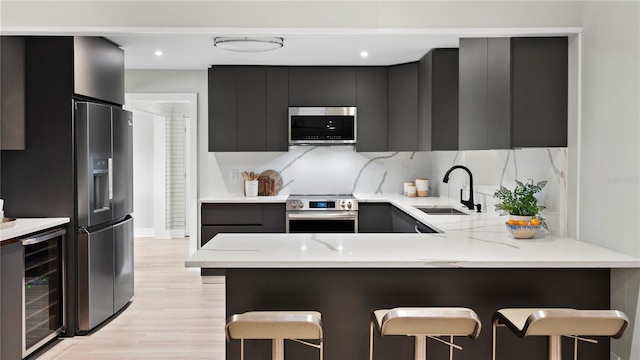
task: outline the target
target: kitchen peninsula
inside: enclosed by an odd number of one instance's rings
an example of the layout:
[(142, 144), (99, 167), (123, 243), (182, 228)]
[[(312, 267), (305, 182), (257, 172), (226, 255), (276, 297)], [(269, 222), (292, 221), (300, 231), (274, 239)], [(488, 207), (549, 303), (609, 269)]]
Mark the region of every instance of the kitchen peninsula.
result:
[[(399, 196), (357, 196), (360, 203), (388, 202), (439, 232), (432, 234), (220, 234), (206, 244), (186, 262), (187, 266), (226, 270), (226, 315), (252, 310), (316, 310), (322, 312), (326, 358), (342, 360), (366, 358), (368, 351), (368, 329), (371, 312), (375, 309), (403, 306), (462, 306), (474, 308), (485, 327), (477, 340), (458, 339), (464, 351), (456, 353), (456, 359), (489, 359), (491, 348), (491, 316), (495, 310), (505, 307), (565, 307), (603, 309), (610, 307), (610, 268), (640, 268), (640, 259), (572, 239), (547, 235), (528, 240), (515, 240), (508, 234), (502, 218), (490, 213), (459, 215), (426, 215), (413, 206), (450, 206), (457, 203), (444, 198), (409, 199)], [(538, 359), (546, 355), (545, 339), (518, 339), (504, 333), (499, 347), (499, 358)], [(412, 359), (411, 338), (391, 337), (375, 341), (377, 358)], [(602, 337), (597, 345), (583, 344), (590, 350), (581, 352), (582, 359), (602, 359), (609, 356), (609, 340)], [(269, 356), (270, 342), (253, 341), (246, 344), (249, 357)], [(314, 359), (318, 354), (297, 344), (287, 343), (287, 353), (297, 359)], [(428, 357), (443, 358), (449, 349), (443, 345), (429, 343)], [(238, 343), (227, 343), (227, 359), (237, 359), (239, 349)], [(568, 352), (573, 347), (568, 344), (563, 348)]]

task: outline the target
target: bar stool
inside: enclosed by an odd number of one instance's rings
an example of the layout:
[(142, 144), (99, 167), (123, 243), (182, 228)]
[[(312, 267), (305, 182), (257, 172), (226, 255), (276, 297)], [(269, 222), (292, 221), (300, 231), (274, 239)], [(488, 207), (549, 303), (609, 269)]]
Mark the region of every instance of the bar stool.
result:
[[(321, 313), (313, 311), (256, 311), (233, 315), (227, 320), (225, 329), (227, 340), (241, 339), (241, 360), (244, 360), (244, 339), (272, 339), (272, 360), (284, 360), (284, 339), (290, 340), (319, 349), (319, 359), (323, 360), (323, 332), (321, 322)], [(313, 344), (299, 339), (319, 339), (319, 344)]]
[(521, 308), (500, 309), (493, 315), (493, 340), (492, 359), (496, 360), (496, 340), (498, 327), (506, 327), (520, 337), (531, 336), (548, 336), (548, 360), (561, 360), (561, 336), (569, 337), (574, 339), (574, 360), (577, 360), (577, 348), (578, 340), (594, 343), (598, 340), (583, 338), (579, 336), (609, 336), (615, 338), (621, 337), (630, 321), (623, 312), (615, 310), (579, 310), (567, 308), (553, 309)]
[[(453, 343), (453, 336), (467, 336), (473, 339), (477, 338), (481, 330), (481, 322), (473, 310), (466, 308), (442, 308), (434, 307), (430, 308), (399, 308), (374, 310), (370, 326), (370, 360), (373, 360), (373, 341), (374, 323), (379, 331), (381, 336), (390, 335), (414, 336), (414, 360), (426, 360), (426, 339), (430, 338), (450, 346), (449, 359), (453, 359), (453, 349), (462, 350), (460, 346)], [(442, 340), (437, 336), (449, 336), (449, 341)]]

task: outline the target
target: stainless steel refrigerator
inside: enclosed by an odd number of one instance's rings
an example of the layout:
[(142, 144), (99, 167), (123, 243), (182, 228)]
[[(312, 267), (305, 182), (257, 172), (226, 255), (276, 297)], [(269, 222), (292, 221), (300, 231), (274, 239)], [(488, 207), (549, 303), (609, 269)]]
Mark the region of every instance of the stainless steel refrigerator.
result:
[(132, 114), (119, 108), (103, 104), (79, 101), (74, 103), (74, 117), (76, 129), (77, 218), (78, 282), (78, 331), (81, 333), (89, 331), (119, 311), (132, 299), (134, 294), (133, 253), (133, 195)]

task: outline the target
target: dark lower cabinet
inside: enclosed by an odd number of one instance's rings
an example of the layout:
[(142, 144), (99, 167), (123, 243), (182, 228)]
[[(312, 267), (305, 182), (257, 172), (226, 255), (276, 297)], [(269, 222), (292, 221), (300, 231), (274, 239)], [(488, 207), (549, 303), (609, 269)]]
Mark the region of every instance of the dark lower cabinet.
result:
[(398, 208), (386, 202), (384, 203), (359, 203), (358, 220), (358, 233), (433, 233), (437, 232)]
[(203, 204), (201, 207), (201, 246), (205, 245), (210, 240), (219, 233), (285, 233), (285, 204)]
[[(201, 223), (200, 246), (204, 246), (208, 242), (216, 235), (222, 233), (285, 233), (286, 227), (285, 204), (247, 204), (209, 203), (201, 205)], [(201, 271), (201, 276), (220, 276), (225, 275), (225, 271), (221, 269), (202, 268)]]
[(388, 233), (392, 232), (391, 215), (390, 216), (391, 206), (389, 203), (364, 203), (360, 202), (358, 212), (358, 233)]
[(3, 244), (0, 248), (0, 272), (2, 288), (0, 295), (0, 359), (22, 359), (23, 307), (23, 293), (24, 255), (22, 243), (20, 241), (10, 244), (11, 240), (6, 240), (7, 246)]

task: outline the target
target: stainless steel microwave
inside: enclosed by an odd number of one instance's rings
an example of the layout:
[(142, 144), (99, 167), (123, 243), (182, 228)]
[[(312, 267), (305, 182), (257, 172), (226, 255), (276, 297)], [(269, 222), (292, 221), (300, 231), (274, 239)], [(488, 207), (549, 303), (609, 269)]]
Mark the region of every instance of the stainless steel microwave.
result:
[(356, 144), (357, 136), (357, 111), (356, 107), (289, 107), (289, 145), (325, 145)]

